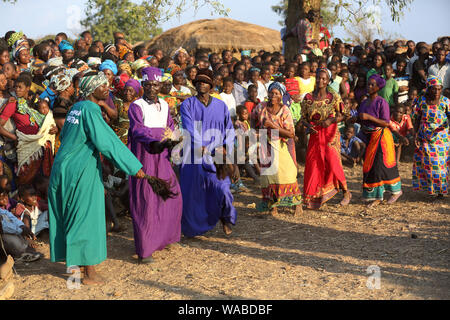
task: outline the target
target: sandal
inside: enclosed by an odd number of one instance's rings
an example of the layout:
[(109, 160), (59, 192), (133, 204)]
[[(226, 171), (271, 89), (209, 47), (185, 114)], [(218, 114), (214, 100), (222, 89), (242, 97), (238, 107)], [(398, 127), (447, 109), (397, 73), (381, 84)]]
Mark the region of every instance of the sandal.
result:
[(27, 263), (36, 261), (40, 259), (41, 258), (41, 254), (39, 253), (24, 253), (15, 261), (18, 262), (23, 262)]

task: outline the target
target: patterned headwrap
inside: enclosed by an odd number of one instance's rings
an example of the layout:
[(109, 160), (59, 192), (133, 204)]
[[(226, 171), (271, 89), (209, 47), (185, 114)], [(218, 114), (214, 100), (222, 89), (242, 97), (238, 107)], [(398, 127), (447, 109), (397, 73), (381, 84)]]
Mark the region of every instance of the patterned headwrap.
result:
[(274, 82), (269, 86), (268, 91), (269, 92), (270, 92), (275, 89), (278, 90), (281, 94), (283, 96), (287, 93), (285, 85), (279, 82)]
[(161, 82), (162, 77), (163, 73), (161, 70), (161, 69), (153, 67), (149, 67), (142, 69), (141, 74), (142, 72), (142, 81), (157, 81)]
[(75, 59), (73, 63), (71, 64), (71, 68), (75, 68), (80, 72), (82, 72), (90, 70), (89, 65), (84, 61), (80, 59)]
[(151, 66), (147, 60), (143, 59), (138, 59), (131, 64), (131, 68), (136, 71), (143, 68)]
[(94, 66), (99, 65), (103, 62), (101, 62), (101, 58), (97, 57), (89, 57), (87, 61), (88, 66)]
[(114, 88), (116, 92), (117, 92), (124, 89), (127, 82), (130, 78), (130, 75), (126, 73), (121, 73), (120, 75), (115, 77), (114, 80)]
[(441, 86), (443, 85), (442, 80), (438, 77), (432, 75), (428, 77), (427, 80), (426, 84), (427, 90), (432, 87), (435, 86)]
[(182, 70), (180, 66), (176, 64), (172, 64), (168, 66), (166, 70), (166, 73), (170, 73), (172, 76), (176, 73)]
[(97, 75), (87, 76), (85, 76), (80, 79), (79, 86), (81, 95), (83, 98), (87, 98), (90, 95), (99, 87), (104, 84), (108, 84), (108, 80), (106, 76), (103, 72), (99, 72)]
[(62, 40), (58, 46), (60, 52), (62, 53), (67, 50), (74, 50), (74, 47), (66, 40)]
[(62, 66), (64, 65), (63, 60), (63, 58), (61, 57), (53, 57), (55, 58), (51, 58), (47, 61), (47, 65), (50, 66), (58, 66), (56, 67)]
[(245, 50), (241, 51), (241, 56), (244, 57), (251, 57), (251, 50)]
[(139, 81), (138, 81), (134, 79), (130, 79), (126, 82), (125, 87), (129, 87), (133, 88), (136, 93), (136, 95), (138, 95), (140, 91), (141, 86), (140, 85)]
[(24, 50), (28, 49), (28, 44), (26, 40), (21, 39), (17, 41), (16, 41), (13, 46), (12, 49), (12, 54), (16, 61), (17, 59), (18, 61), (19, 53), (23, 50)]
[(326, 68), (318, 68), (316, 72), (316, 78), (317, 78), (319, 73), (321, 72), (325, 72), (328, 76), (331, 81), (332, 77), (332, 74), (330, 70)]
[(253, 67), (249, 69), (249, 71), (250, 73), (255, 72), (259, 72), (260, 74), (261, 71), (262, 70), (256, 67)]
[(120, 59), (124, 59), (125, 55), (133, 51), (130, 50), (130, 49), (123, 45), (117, 45), (118, 51), (119, 53), (119, 57)]
[(50, 81), (50, 84), (53, 85), (56, 91), (61, 92), (65, 90), (70, 87), (71, 83), (71, 79), (68, 75), (64, 74), (53, 75)]
[(24, 35), (22, 31), (18, 32), (16, 32), (12, 34), (8, 40), (8, 46), (11, 47), (16, 43), (16, 41), (20, 40), (22, 39)]
[(118, 69), (115, 63), (111, 60), (106, 60), (100, 65), (99, 70), (102, 71), (106, 69), (108, 69), (112, 71), (114, 75), (116, 75), (118, 71)]
[(114, 45), (110, 43), (109, 43), (105, 45), (104, 50), (105, 54), (107, 52), (114, 47)]
[(75, 75), (81, 72), (75, 68), (69, 68), (71, 69), (66, 69), (64, 70), (64, 74), (65, 74), (72, 80)]
[(370, 79), (368, 80), (375, 80), (377, 85), (379, 89), (380, 90), (385, 87), (386, 83), (385, 79), (384, 79), (378, 74), (374, 74), (368, 78)]
[(161, 83), (162, 82), (170, 81), (168, 82), (172, 83), (173, 82), (173, 78), (171, 74), (169, 73), (164, 73), (162, 77)]
[(124, 71), (130, 76), (133, 74), (132, 69), (128, 61), (122, 60), (117, 63), (117, 64), (119, 71)]
[(175, 51), (175, 52), (172, 58), (173, 59), (175, 59), (180, 53), (184, 53), (184, 54), (188, 55), (188, 53), (184, 48), (180, 47)]

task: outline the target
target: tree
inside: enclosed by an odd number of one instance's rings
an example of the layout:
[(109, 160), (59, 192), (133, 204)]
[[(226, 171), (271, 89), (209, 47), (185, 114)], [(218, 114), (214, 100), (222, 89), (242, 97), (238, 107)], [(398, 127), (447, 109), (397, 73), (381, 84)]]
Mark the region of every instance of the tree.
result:
[[(372, 12), (367, 13), (365, 10), (369, 5), (378, 6), (384, 1), (390, 9), (391, 13), (391, 17), (393, 21), (399, 21), (402, 15), (404, 9), (415, 0), (338, 0), (281, 0), (278, 6), (272, 6), (272, 10), (283, 16), (287, 16), (287, 25), (288, 29), (293, 27), (298, 20), (305, 17), (307, 12), (312, 8), (318, 10), (322, 13), (332, 11), (329, 9), (334, 8), (334, 15), (330, 15), (330, 19), (337, 25), (345, 26), (345, 24), (360, 24), (363, 19), (369, 19), (370, 23), (375, 23), (375, 17)], [(292, 57), (298, 50), (298, 45), (294, 39), (289, 39), (286, 42), (286, 53), (287, 57)], [(313, 25), (313, 38), (318, 40), (318, 22)], [(328, 10), (321, 11), (322, 6)]]
[(196, 11), (203, 6), (209, 6), (213, 12), (226, 16), (229, 11), (219, 1), (207, 0), (194, 0), (190, 1), (182, 0), (175, 1), (165, 0), (145, 0), (137, 3), (129, 0), (88, 0), (85, 8), (86, 18), (81, 23), (86, 29), (90, 30), (94, 38), (103, 41), (113, 41), (113, 32), (118, 31), (123, 32), (128, 41), (132, 43), (149, 39), (159, 34), (163, 30), (158, 26), (174, 16), (178, 16), (189, 7), (193, 7)]

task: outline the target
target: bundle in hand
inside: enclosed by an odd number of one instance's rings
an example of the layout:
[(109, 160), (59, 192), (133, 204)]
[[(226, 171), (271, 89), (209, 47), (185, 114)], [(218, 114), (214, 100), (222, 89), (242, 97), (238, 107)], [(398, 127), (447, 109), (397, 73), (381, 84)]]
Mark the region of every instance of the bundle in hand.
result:
[(169, 189), (171, 188), (170, 184), (166, 181), (152, 176), (145, 175), (145, 179), (147, 180), (151, 187), (153, 191), (165, 201), (170, 198), (174, 198), (177, 194), (178, 193), (174, 193)]

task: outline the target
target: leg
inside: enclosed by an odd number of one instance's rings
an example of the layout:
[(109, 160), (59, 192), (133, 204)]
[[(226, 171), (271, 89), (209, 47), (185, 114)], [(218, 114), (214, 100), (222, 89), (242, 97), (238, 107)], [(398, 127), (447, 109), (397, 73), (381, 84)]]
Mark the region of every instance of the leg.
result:
[(231, 224), (227, 222), (225, 222), (222, 218), (221, 221), (223, 226), (223, 230), (226, 235), (230, 235), (232, 232)]
[(278, 212), (277, 207), (272, 207), (270, 210), (270, 214), (273, 216), (277, 216), (278, 214)]
[(352, 194), (348, 191), (350, 190), (347, 189), (343, 190), (344, 196), (343, 200), (340, 203), (341, 206), (347, 206), (349, 204), (352, 197)]
[(303, 212), (302, 205), (296, 205), (295, 210), (295, 216), (297, 217), (301, 215), (302, 215)]

